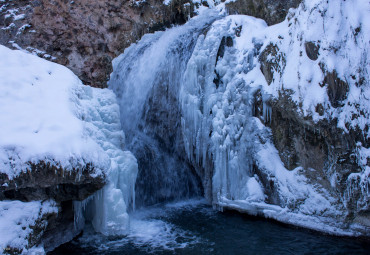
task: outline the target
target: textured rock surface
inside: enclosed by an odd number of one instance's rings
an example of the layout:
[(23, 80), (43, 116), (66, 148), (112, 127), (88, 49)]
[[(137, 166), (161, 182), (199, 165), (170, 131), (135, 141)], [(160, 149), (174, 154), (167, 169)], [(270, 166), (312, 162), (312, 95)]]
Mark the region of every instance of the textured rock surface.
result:
[[(297, 167), (303, 167), (304, 174), (311, 183), (319, 185), (343, 202), (347, 211), (346, 222), (357, 222), (365, 226), (370, 226), (369, 221), (369, 197), (366, 197), (366, 192), (362, 194), (361, 189), (360, 181), (353, 180), (348, 178), (352, 173), (361, 173), (361, 166), (357, 164), (360, 160), (356, 154), (358, 142), (367, 148), (370, 146), (369, 139), (365, 138), (362, 130), (352, 130), (348, 133), (344, 133), (341, 129), (337, 128), (337, 120), (327, 121), (322, 121), (315, 123), (309, 118), (301, 116), (297, 106), (291, 101), (288, 91), (282, 91), (279, 98), (275, 99), (270, 102), (272, 112), (271, 121), (264, 124), (271, 128), (273, 136), (273, 141), (286, 168), (292, 170)], [(273, 191), (271, 197), (273, 204), (278, 204), (274, 199)], [(261, 113), (257, 113), (257, 117), (264, 121)], [(256, 100), (255, 107), (257, 108), (261, 101)], [(332, 176), (334, 173), (335, 179)]]
[[(37, 200), (46, 200), (51, 199), (55, 200), (58, 207), (58, 213), (46, 214), (40, 214), (34, 225), (29, 227), (33, 230), (28, 237), (28, 244), (26, 248), (30, 248), (42, 244), (46, 251), (51, 250), (60, 245), (73, 239), (81, 231), (80, 227), (74, 225), (74, 213), (72, 205), (73, 201), (86, 199), (104, 186), (106, 181), (105, 177), (101, 175), (94, 176), (94, 168), (89, 164), (78, 169), (67, 171), (62, 168), (48, 164), (44, 162), (36, 164), (29, 163), (29, 171), (23, 173), (10, 180), (6, 174), (0, 174), (0, 200), (20, 200), (25, 202)], [(12, 247), (8, 247), (8, 254), (20, 254), (23, 250)]]
[[(308, 115), (304, 110), (305, 106), (303, 100), (294, 99), (293, 90), (287, 89), (287, 83), (283, 76), (292, 73), (292, 65), (288, 64), (290, 52), (285, 51), (273, 44), (268, 45), (260, 55), (259, 60), (262, 72), (269, 85), (280, 84), (278, 96), (264, 104), (271, 106), (271, 119), (267, 122), (262, 116), (262, 96), (255, 95), (255, 113), (272, 131), (274, 143), (286, 168), (290, 170), (300, 166), (304, 168), (304, 174), (310, 182), (321, 186), (332, 194), (346, 209), (345, 221), (349, 223), (358, 223), (369, 228), (369, 175), (368, 170), (370, 163), (367, 152), (370, 145), (368, 119), (369, 119), (366, 93), (369, 83), (368, 73), (361, 67), (367, 65), (361, 57), (354, 58), (346, 57), (341, 64), (334, 67), (328, 68), (330, 58), (327, 56), (336, 56), (340, 60), (341, 53), (351, 47), (362, 51), (367, 47), (358, 43), (366, 43), (366, 39), (362, 41), (358, 38), (362, 28), (354, 26), (348, 29), (348, 40), (341, 41), (339, 36), (329, 40), (310, 40), (297, 37), (289, 42), (301, 45), (298, 57), (289, 63), (303, 63), (300, 59), (309, 58), (308, 64), (309, 70), (318, 69), (315, 73), (321, 77), (317, 84), (316, 92), (322, 88), (327, 97), (326, 101), (318, 103)], [(336, 3), (345, 4), (344, 2), (336, 1), (323, 2), (317, 6)], [(298, 78), (303, 80), (304, 68), (297, 71)], [(353, 90), (357, 88), (362, 92), (353, 97)], [(306, 83), (302, 82), (305, 86), (309, 87), (312, 80), (308, 79)], [(336, 6), (338, 12), (346, 7)], [(346, 31), (347, 27), (343, 25), (340, 31)], [(307, 2), (299, 8), (303, 9), (307, 7)], [(340, 69), (340, 65), (346, 65), (346, 69)], [(276, 41), (284, 40), (280, 35)], [(347, 42), (356, 46), (345, 46)], [(305, 96), (310, 92), (306, 91), (301, 96)], [(308, 26), (306, 33), (312, 29)], [(289, 15), (287, 21), (291, 21)], [(343, 16), (337, 15), (344, 20)]]
[(1, 254), (42, 254), (43, 250), (42, 247), (38, 248), (33, 248), (34, 246), (39, 245), (42, 237), (48, 228), (51, 222), (53, 222), (58, 216), (60, 209), (55, 202), (51, 200), (45, 201), (35, 201), (31, 202), (11, 201), (0, 201), (0, 213), (1, 217), (0, 228), (2, 234), (0, 244), (0, 248)]
[(71, 240), (82, 231), (81, 226), (77, 226), (75, 223), (75, 217), (73, 207), (73, 201), (66, 201), (59, 204), (59, 211), (58, 215), (54, 215), (49, 219), (47, 227), (43, 233), (42, 237), (39, 239), (37, 244), (42, 244), (45, 250), (46, 251), (50, 251), (54, 249), (60, 245), (67, 242)]
[(58, 202), (72, 200), (81, 200), (85, 199), (96, 191), (102, 188), (105, 183), (105, 177), (100, 175), (93, 178), (94, 169), (88, 164), (80, 169), (76, 169), (72, 171), (66, 171), (61, 167), (51, 165), (44, 162), (41, 162), (37, 164), (30, 163), (30, 171), (22, 173), (13, 179), (9, 179), (6, 174), (0, 174), (0, 200), (8, 199), (25, 201), (40, 200), (53, 199)]
[(83, 0), (79, 1), (47, 0), (23, 1), (11, 0), (0, 3), (0, 44), (16, 48), (22, 48), (35, 53), (44, 58), (50, 59), (71, 69), (84, 83), (97, 87), (105, 87), (110, 74), (112, 70), (111, 61), (127, 47), (138, 39), (145, 33), (161, 29), (172, 24), (183, 24), (194, 8), (183, 4), (190, 1), (182, 0), (174, 1), (169, 5), (164, 5), (162, 0), (152, 0), (137, 4), (136, 1), (95, 1)]

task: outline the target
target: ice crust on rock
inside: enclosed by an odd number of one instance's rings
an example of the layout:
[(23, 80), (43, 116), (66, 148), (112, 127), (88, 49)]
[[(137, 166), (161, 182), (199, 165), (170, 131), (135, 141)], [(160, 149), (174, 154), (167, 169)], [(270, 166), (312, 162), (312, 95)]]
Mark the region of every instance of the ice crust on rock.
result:
[[(266, 177), (273, 184), (277, 194), (274, 202), (284, 208), (289, 208), (293, 215), (297, 214), (297, 224), (306, 215), (326, 216), (335, 218), (340, 216), (340, 208), (335, 205), (335, 200), (322, 188), (309, 184), (299, 170), (289, 171), (285, 168), (272, 142), (270, 130), (257, 118), (252, 116), (253, 96), (257, 89), (268, 87), (257, 60), (257, 48), (264, 44), (266, 26), (264, 22), (254, 18), (244, 16), (228, 16), (214, 23), (208, 31), (206, 37), (200, 36), (192, 56), (188, 63), (180, 95), (183, 113), (182, 125), (187, 153), (190, 160), (205, 167), (207, 158), (213, 158), (214, 173), (212, 180), (213, 203), (218, 206), (227, 207), (239, 202), (239, 209), (256, 212), (272, 217), (274, 210), (267, 214), (261, 209), (267, 200), (263, 194), (263, 185), (261, 175)], [(233, 47), (222, 46), (220, 41), (228, 37), (233, 39)], [(264, 118), (268, 123), (270, 110), (264, 103)], [(240, 37), (235, 37), (235, 30), (239, 27), (243, 27)], [(323, 230), (325, 223), (321, 223), (310, 227)], [(220, 47), (225, 47), (223, 57), (217, 56)], [(216, 71), (220, 80), (218, 88), (214, 82)], [(260, 172), (256, 173), (252, 164), (256, 164)], [(281, 217), (275, 216), (278, 220), (286, 221)], [(275, 196), (271, 193), (265, 196)]]

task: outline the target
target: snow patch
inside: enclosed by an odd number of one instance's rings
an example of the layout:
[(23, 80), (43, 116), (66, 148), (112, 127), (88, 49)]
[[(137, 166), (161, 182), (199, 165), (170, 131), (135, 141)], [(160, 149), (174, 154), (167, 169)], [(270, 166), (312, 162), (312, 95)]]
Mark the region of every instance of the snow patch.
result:
[(28, 239), (33, 232), (33, 227), (39, 224), (43, 225), (45, 222), (36, 222), (39, 220), (46, 214), (58, 213), (58, 208), (54, 201), (47, 201), (43, 202), (39, 201), (28, 202), (14, 201), (0, 201), (0, 253), (7, 250), (7, 248), (16, 248), (21, 250), (29, 246)]

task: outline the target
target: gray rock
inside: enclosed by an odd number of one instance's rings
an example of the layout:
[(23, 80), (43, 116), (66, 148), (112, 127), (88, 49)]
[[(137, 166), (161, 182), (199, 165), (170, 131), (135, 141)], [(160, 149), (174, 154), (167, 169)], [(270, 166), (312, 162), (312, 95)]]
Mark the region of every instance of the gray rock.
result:
[(81, 169), (75, 169), (71, 171), (65, 170), (59, 166), (52, 165), (43, 161), (36, 164), (29, 163), (29, 171), (23, 172), (11, 180), (6, 174), (0, 174), (0, 200), (8, 199), (25, 201), (40, 200), (53, 199), (58, 202), (73, 200), (81, 200), (85, 199), (92, 194), (103, 187), (105, 183), (105, 177), (101, 176), (93, 177), (94, 167), (89, 164), (85, 166), (81, 166)]

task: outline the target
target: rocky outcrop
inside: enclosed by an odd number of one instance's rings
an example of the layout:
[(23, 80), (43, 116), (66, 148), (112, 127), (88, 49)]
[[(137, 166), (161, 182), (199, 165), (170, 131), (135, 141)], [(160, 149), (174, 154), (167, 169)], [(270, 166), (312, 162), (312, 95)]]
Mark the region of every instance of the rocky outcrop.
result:
[(143, 34), (163, 29), (172, 24), (182, 24), (193, 12), (193, 5), (183, 5), (189, 1), (183, 0), (172, 1), (171, 5), (164, 5), (162, 0), (138, 1), (91, 1), (87, 0), (77, 1), (69, 1), (57, 0), (51, 1), (41, 0), (33, 1), (7, 1), (0, 3), (0, 44), (15, 48), (23, 48), (40, 56), (66, 66), (72, 70), (84, 83), (97, 87), (105, 87), (112, 69), (112, 59), (117, 56), (132, 43), (141, 38)]
[[(257, 92), (255, 98), (254, 115), (258, 117), (271, 129), (274, 143), (286, 168), (292, 170), (298, 167), (303, 167), (305, 176), (309, 182), (322, 187), (330, 193), (345, 209), (345, 223), (357, 223), (368, 228), (370, 205), (369, 194), (370, 178), (368, 170), (370, 166), (368, 150), (370, 145), (368, 120), (369, 116), (367, 105), (368, 99), (362, 95), (368, 90), (368, 73), (362, 68), (361, 57), (354, 61), (348, 57), (340, 60), (341, 52), (347, 50), (346, 46), (347, 41), (336, 41), (304, 40), (298, 35), (296, 39), (292, 39), (289, 43), (299, 45), (300, 49), (294, 59), (290, 57), (293, 53), (278, 47), (284, 47), (282, 43), (268, 45), (259, 56), (260, 69), (269, 85), (279, 87), (278, 95), (274, 98), (263, 102), (262, 97)], [(292, 65), (288, 64), (289, 58), (294, 65), (302, 65), (306, 62), (307, 66), (296, 69), (300, 89), (312, 86), (312, 79), (303, 78), (307, 70), (319, 77), (316, 84), (317, 88), (309, 88), (316, 91), (322, 90), (324, 100), (308, 111), (304, 101), (310, 100), (308, 95), (310, 91), (301, 92), (298, 100), (296, 92), (286, 86), (294, 87), (289, 82), (288, 75), (292, 75)], [(348, 42), (353, 47), (363, 50), (367, 46), (358, 46), (360, 41), (357, 37), (362, 28), (356, 28), (352, 35), (348, 33), (355, 46)], [(330, 56), (334, 56), (347, 68), (340, 71), (338, 67), (330, 67)], [(262, 107), (270, 107), (271, 118), (267, 120), (263, 117)], [(362, 92), (354, 97), (350, 93), (358, 89)], [(302, 5), (301, 9), (306, 10), (307, 6)], [(283, 36), (275, 41), (283, 41)], [(347, 29), (344, 25), (341, 30)]]
[(11, 200), (20, 200), (26, 202), (36, 200), (43, 200), (52, 199), (58, 202), (73, 200), (83, 200), (104, 186), (105, 182), (105, 177), (101, 175), (93, 176), (94, 172), (94, 168), (91, 164), (87, 164), (79, 169), (69, 170), (64, 170), (63, 167), (41, 161), (37, 164), (33, 163), (29, 163), (29, 171), (24, 172), (10, 180), (6, 174), (0, 172), (0, 200), (10, 199)]
[[(1, 219), (0, 226), (3, 232), (0, 244), (0, 250), (1, 254), (41, 254), (43, 250), (42, 248), (33, 248), (40, 244), (40, 240), (46, 231), (50, 224), (49, 223), (54, 221), (58, 217), (59, 209), (55, 202), (50, 200), (46, 201), (35, 201), (31, 202), (11, 201), (0, 201), (0, 211)], [(7, 234), (4, 230), (8, 230)]]
[[(357, 222), (364, 226), (369, 226), (369, 197), (367, 197), (366, 188), (369, 184), (358, 179), (348, 178), (352, 174), (357, 174), (361, 173), (362, 166), (357, 163), (361, 161), (357, 152), (359, 144), (367, 148), (370, 146), (369, 139), (363, 135), (363, 130), (356, 129), (346, 133), (337, 127), (337, 120), (314, 122), (309, 117), (305, 117), (299, 114), (299, 106), (295, 105), (290, 98), (289, 91), (281, 91), (279, 98), (272, 100), (268, 103), (271, 107), (271, 119), (265, 123), (272, 131), (274, 144), (278, 150), (280, 157), (286, 168), (292, 170), (298, 167), (303, 167), (304, 174), (310, 183), (321, 186), (331, 193), (333, 197), (338, 198), (338, 203), (343, 203), (347, 211), (346, 222), (350, 223)], [(264, 121), (261, 111), (256, 116)], [(256, 107), (262, 103), (257, 96)], [(367, 166), (370, 166), (368, 159)]]

